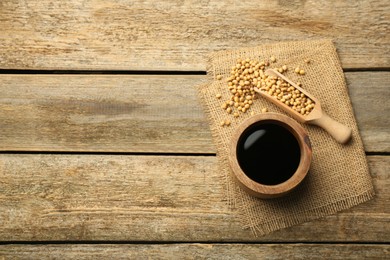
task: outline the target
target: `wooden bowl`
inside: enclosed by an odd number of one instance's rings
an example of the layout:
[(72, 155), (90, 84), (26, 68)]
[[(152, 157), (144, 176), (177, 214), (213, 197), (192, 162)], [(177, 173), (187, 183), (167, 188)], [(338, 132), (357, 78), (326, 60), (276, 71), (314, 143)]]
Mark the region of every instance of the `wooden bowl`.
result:
[[(274, 198), (283, 196), (287, 194), (297, 187), (303, 180), (306, 176), (310, 167), (312, 156), (311, 144), (307, 133), (301, 126), (301, 125), (291, 118), (281, 114), (271, 113), (265, 113), (250, 117), (240, 125), (234, 134), (232, 139), (229, 154), (229, 160), (231, 168), (238, 183), (245, 191), (254, 196), (261, 198)], [(300, 160), (297, 168), (294, 174), (287, 180), (281, 183), (274, 185), (268, 185), (262, 184), (253, 180), (247, 176), (240, 166), (237, 157), (237, 148), (240, 138), (248, 128), (257, 124), (261, 124), (263, 123), (270, 123), (281, 126), (288, 130), (296, 139), (299, 145), (300, 151)], [(263, 169), (259, 169), (260, 172)]]

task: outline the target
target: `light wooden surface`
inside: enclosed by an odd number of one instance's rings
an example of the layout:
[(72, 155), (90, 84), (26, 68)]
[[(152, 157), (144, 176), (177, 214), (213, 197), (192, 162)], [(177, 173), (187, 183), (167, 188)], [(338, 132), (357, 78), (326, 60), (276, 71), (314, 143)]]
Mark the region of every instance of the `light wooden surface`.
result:
[[(94, 259), (98, 258), (227, 259), (387, 259), (390, 251), (390, 137), (389, 133), (390, 119), (390, 6), (386, 0), (356, 1), (313, 1), (309, 0), (231, 1), (183, 1), (75, 0), (53, 1), (1, 0), (0, 5), (0, 259)], [(205, 82), (206, 57), (212, 51), (254, 46), (277, 41), (331, 38), (335, 43), (345, 74), (353, 107), (363, 141), (376, 193), (373, 200), (337, 214), (282, 230), (257, 239), (244, 228), (226, 204), (223, 185), (216, 169), (215, 149), (210, 132), (193, 86)]]
[(18, 259), (31, 259), (32, 256), (42, 259), (90, 259), (103, 258), (108, 255), (114, 259), (218, 259), (265, 259), (272, 255), (271, 259), (323, 259), (326, 257), (337, 260), (354, 259), (383, 259), (383, 255), (390, 255), (390, 246), (386, 245), (357, 245), (325, 244), (321, 245), (315, 244), (295, 244), (291, 245), (269, 244), (251, 244), (247, 245), (239, 244), (201, 244), (170, 244), (158, 245), (154, 244), (144, 245), (140, 244), (122, 245), (59, 245), (41, 246), (31, 245), (27, 246), (21, 245), (12, 245), (4, 247), (4, 259), (8, 259), (8, 257), (15, 257)]
[(31, 69), (140, 70), (206, 70), (206, 57), (211, 51), (252, 46), (275, 41), (331, 38), (335, 41), (343, 66), (347, 68), (390, 67), (389, 29), (390, 7), (386, 0), (356, 1), (352, 3), (348, 1), (260, 1), (244, 0), (239, 2), (230, 0), (194, 1), (156, 1), (152, 0), (136, 1), (111, 0), (107, 1), (94, 0), (90, 1), (71, 0), (61, 1), (44, 0), (38, 1), (27, 1), (1, 0), (0, 5), (0, 50), (0, 66), (5, 69)]
[[(178, 75), (174, 76), (146, 75), (9, 75), (0, 75), (0, 84), (2, 91), (0, 98), (0, 124), (2, 135), (0, 135), (0, 151), (53, 151), (124, 152), (155, 152), (216, 153), (206, 119), (196, 95), (195, 86), (205, 81), (205, 76)], [(353, 105), (366, 151), (373, 152), (383, 152), (390, 151), (390, 141), (388, 135), (388, 130), (390, 123), (390, 94), (389, 90), (390, 80), (390, 72), (345, 72)]]
[(276, 232), (264, 237), (254, 238), (249, 230), (244, 230), (237, 218), (229, 209), (224, 198), (224, 188), (216, 167), (216, 158), (212, 156), (187, 156), (71, 155), (2, 154), (0, 158), (0, 182), (1, 186), (0, 209), (0, 241), (32, 241), (36, 240), (51, 241), (179, 241), (187, 242), (196, 241), (234, 241), (238, 242), (253, 241), (304, 242), (377, 242), (390, 241), (390, 233), (387, 227), (390, 216), (390, 180), (388, 176), (390, 169), (390, 158), (386, 156), (369, 156), (368, 161), (377, 194), (374, 200), (338, 214)]

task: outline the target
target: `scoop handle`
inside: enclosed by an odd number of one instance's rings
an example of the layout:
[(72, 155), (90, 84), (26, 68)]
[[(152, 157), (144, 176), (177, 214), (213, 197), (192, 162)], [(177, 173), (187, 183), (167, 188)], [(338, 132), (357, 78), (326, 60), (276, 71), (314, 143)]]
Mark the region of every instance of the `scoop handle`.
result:
[(352, 135), (352, 130), (348, 127), (336, 121), (323, 112), (321, 117), (318, 118), (310, 121), (308, 123), (316, 125), (322, 128), (328, 132), (337, 142), (343, 144), (347, 143), (350, 139)]

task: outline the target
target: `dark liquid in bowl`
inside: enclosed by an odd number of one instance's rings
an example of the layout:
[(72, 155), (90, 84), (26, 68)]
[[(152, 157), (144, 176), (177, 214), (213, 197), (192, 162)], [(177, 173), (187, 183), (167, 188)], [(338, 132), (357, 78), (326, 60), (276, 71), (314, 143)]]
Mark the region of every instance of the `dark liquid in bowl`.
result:
[(284, 127), (273, 123), (263, 123), (263, 122), (251, 126), (245, 130), (239, 139), (237, 147), (237, 157), (240, 167), (249, 178), (258, 183), (266, 185), (276, 185), (284, 182), (291, 178), (297, 169), (300, 162), (300, 149), (298, 141), (290, 131)]

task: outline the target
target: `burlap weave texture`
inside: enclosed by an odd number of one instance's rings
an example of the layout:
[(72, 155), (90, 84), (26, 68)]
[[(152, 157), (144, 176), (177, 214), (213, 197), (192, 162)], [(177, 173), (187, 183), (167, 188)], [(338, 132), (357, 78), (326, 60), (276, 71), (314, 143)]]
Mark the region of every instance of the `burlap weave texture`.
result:
[[(252, 48), (216, 52), (211, 55), (208, 62), (208, 69), (209, 83), (198, 86), (198, 91), (207, 114), (214, 141), (216, 145), (219, 170), (226, 182), (226, 195), (234, 209), (238, 212), (244, 227), (250, 228), (257, 235), (264, 235), (273, 231), (332, 214), (369, 200), (374, 196), (374, 190), (369, 172), (362, 142), (358, 130), (343, 73), (334, 44), (329, 40), (314, 41), (286, 42), (263, 45)], [(262, 98), (257, 99), (248, 112), (236, 119), (221, 108), (221, 104), (230, 98), (226, 80), (230, 73), (231, 67), (235, 65), (238, 58), (247, 58), (262, 61), (267, 60), (272, 56), (276, 57), (276, 62), (271, 64), (271, 67), (280, 67), (285, 64), (290, 68), (285, 75), (295, 82), (300, 82), (306, 90), (320, 100), (323, 109), (330, 117), (352, 129), (352, 140), (346, 145), (339, 144), (326, 132), (317, 126), (301, 125), (307, 130), (312, 143), (313, 155), (312, 163), (308, 176), (298, 188), (286, 197), (269, 200), (264, 200), (252, 197), (244, 192), (234, 181), (228, 160), (228, 153), (231, 137), (238, 125), (244, 120), (250, 116), (250, 112), (261, 113), (261, 108), (267, 108), (271, 112), (287, 114), (271, 103)], [(296, 66), (306, 70), (306, 75), (298, 75), (292, 71)], [(232, 123), (231, 127), (221, 127), (220, 122), (225, 119), (230, 119)], [(223, 80), (216, 80), (217, 75), (223, 75)], [(216, 99), (217, 92), (223, 95), (221, 99)], [(312, 61), (308, 64), (304, 63), (305, 58)]]

